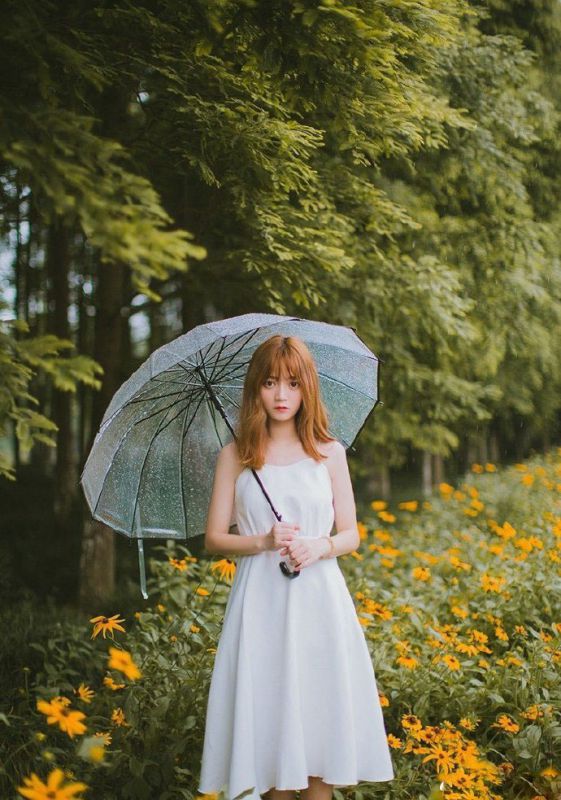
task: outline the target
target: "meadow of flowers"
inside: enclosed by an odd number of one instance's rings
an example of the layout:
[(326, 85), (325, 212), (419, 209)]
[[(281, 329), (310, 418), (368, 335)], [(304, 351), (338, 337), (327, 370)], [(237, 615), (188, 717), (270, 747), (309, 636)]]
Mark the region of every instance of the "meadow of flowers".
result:
[[(491, 464), (475, 465), (458, 487), (443, 483), (429, 502), (407, 501), (393, 507), (373, 498), (368, 515), (359, 524), (361, 544), (358, 550), (339, 559), (371, 652), (396, 773), (394, 782), (354, 786), (335, 791), (336, 800), (362, 800), (366, 797), (438, 800), (512, 799), (551, 800), (561, 797), (561, 448), (545, 456), (501, 470)], [(128, 618), (115, 612), (105, 616), (96, 609), (80, 623), (58, 621), (41, 641), (32, 643), (35, 669), (23, 668), (16, 694), (0, 718), (3, 797), (58, 800), (69, 798), (172, 800), (198, 797), (196, 790), (210, 676), (230, 584), (235, 573), (235, 563), (225, 558), (196, 560), (185, 547), (169, 545), (151, 563), (151, 607)]]

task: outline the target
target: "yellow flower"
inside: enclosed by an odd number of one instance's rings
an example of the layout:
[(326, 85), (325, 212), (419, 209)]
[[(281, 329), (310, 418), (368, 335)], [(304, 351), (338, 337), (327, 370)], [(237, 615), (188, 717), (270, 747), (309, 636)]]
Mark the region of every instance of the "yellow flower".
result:
[(480, 474), (484, 471), (484, 469), (482, 465), (477, 463), (473, 463), (471, 467), (472, 472)]
[(495, 634), (497, 638), (503, 641), (509, 641), (509, 639), (508, 635), (504, 629), (499, 625), (497, 625), (495, 629)]
[(94, 696), (95, 695), (94, 691), (83, 683), (81, 683), (79, 687), (74, 691), (79, 697), (82, 701), (89, 704)]
[(418, 506), (418, 500), (414, 500), (412, 501), (407, 501), (399, 503), (398, 506), (399, 509), (413, 512), (417, 510)]
[(533, 484), (534, 480), (534, 476), (531, 474), (527, 473), (522, 476), (521, 480), (522, 484), (527, 485), (525, 486), (530, 486)]
[(525, 710), (521, 712), (521, 716), (527, 719), (531, 720), (535, 720), (542, 716), (543, 716), (543, 712), (538, 705), (534, 704), (530, 706)]
[(452, 655), (446, 654), (442, 657), (442, 661), (447, 665), (449, 669), (454, 671), (460, 669), (461, 665), (458, 659)]
[(438, 771), (446, 772), (446, 780), (448, 780), (455, 762), (453, 754), (441, 745), (436, 743), (434, 743), (431, 748), (429, 754), (422, 759), (423, 763), (433, 760)]
[(103, 633), (103, 637), (106, 638), (106, 633), (110, 634), (111, 638), (114, 638), (114, 631), (117, 630), (124, 632), (126, 631), (119, 623), (126, 621), (123, 619), (119, 619), (119, 614), (116, 614), (111, 617), (99, 616), (90, 619), (90, 622), (94, 625), (91, 639), (95, 638), (101, 631)]
[(403, 728), (407, 730), (420, 730), (422, 727), (422, 723), (419, 718), (412, 714), (407, 715), (403, 715), (401, 718), (401, 723)]
[(445, 496), (450, 496), (454, 491), (454, 487), (447, 483), (443, 482), (441, 482), (438, 487), (440, 492)]
[(203, 587), (199, 587), (196, 589), (196, 593), (202, 596), (207, 596), (210, 594), (208, 590)]
[(455, 646), (455, 649), (459, 652), (471, 656), (475, 656), (479, 652), (479, 648), (474, 645), (462, 642), (458, 642)]
[(125, 688), (125, 684), (117, 684), (111, 676), (106, 675), (103, 680), (104, 685), (111, 689), (113, 691), (117, 691), (117, 690)]
[(235, 562), (227, 558), (223, 558), (218, 561), (211, 564), (211, 570), (218, 572), (220, 577), (230, 583), (231, 583), (236, 571), (236, 567)]
[(77, 797), (78, 793), (82, 792), (88, 788), (83, 782), (68, 783), (63, 787), (64, 774), (62, 770), (57, 768), (50, 773), (45, 784), (34, 772), (30, 777), (24, 778), (24, 786), (17, 788), (18, 793), (29, 800), (69, 800)]
[(403, 655), (396, 658), (396, 663), (406, 668), (411, 670), (415, 669), (418, 665), (418, 661), (415, 657)]
[(392, 513), (385, 511), (379, 511), (378, 513), (378, 517), (384, 521), (390, 523), (395, 522), (396, 518)]
[(169, 560), (169, 564), (177, 570), (181, 572), (187, 570), (187, 563), (185, 558), (180, 560), (170, 557)]
[(156, 607), (159, 612), (162, 613), (165, 611), (165, 607), (163, 604), (159, 603)]
[(37, 700), (37, 709), (42, 713), (46, 715), (48, 724), (58, 724), (59, 728), (73, 738), (75, 734), (82, 735), (86, 730), (86, 726), (80, 721), (85, 718), (85, 714), (79, 711), (70, 709), (68, 698), (55, 698), (49, 702), (42, 700)]
[(387, 739), (389, 746), (395, 749), (401, 748), (402, 746), (402, 740), (392, 734), (388, 734)]
[(497, 722), (491, 724), (491, 727), (498, 727), (507, 732), (516, 733), (519, 731), (519, 726), (512, 718), (505, 714), (501, 714), (498, 718)]
[(496, 577), (490, 575), (484, 572), (480, 579), (481, 586), (484, 591), (489, 592), (501, 593), (502, 588), (506, 582), (505, 578), (500, 576)]
[(558, 770), (551, 765), (541, 770), (540, 775), (548, 779), (554, 779), (560, 774)]
[(382, 694), (379, 694), (379, 698), (380, 704), (383, 707), (387, 707), (390, 705), (389, 700), (386, 695)]
[(467, 562), (462, 561), (455, 556), (450, 556), (450, 562), (453, 567), (459, 570), (470, 571), (472, 566)]
[(516, 535), (516, 529), (507, 521), (505, 521), (502, 527), (497, 525), (493, 531), (500, 537), (505, 540), (509, 540)]
[(357, 528), (359, 533), (359, 537), (361, 541), (367, 538), (368, 531), (367, 526), (363, 523), (359, 521), (357, 523)]
[(142, 677), (142, 673), (134, 663), (131, 656), (128, 652), (112, 647), (110, 647), (109, 652), (108, 666), (124, 673), (129, 679), (134, 680)]
[(112, 741), (112, 737), (110, 733), (108, 732), (96, 732), (93, 736), (100, 739), (104, 742), (105, 746), (109, 746), (110, 745)]
[(200, 627), (195, 625), (196, 624), (192, 624), (190, 627), (191, 632), (196, 633), (197, 633), (200, 631)]
[(495, 465), (492, 463), (486, 463), (485, 466), (485, 470), (489, 472), (495, 472), (496, 470), (496, 465)]
[(415, 567), (412, 571), (412, 575), (415, 579), (423, 581), (431, 581), (431, 576), (430, 569), (423, 567)]
[(118, 726), (127, 726), (128, 724), (126, 721), (124, 712), (122, 708), (118, 707), (119, 708), (114, 709), (112, 713), (111, 720)]
[(370, 506), (374, 511), (378, 511), (385, 510), (387, 507), (387, 502), (382, 500), (376, 500), (371, 502)]

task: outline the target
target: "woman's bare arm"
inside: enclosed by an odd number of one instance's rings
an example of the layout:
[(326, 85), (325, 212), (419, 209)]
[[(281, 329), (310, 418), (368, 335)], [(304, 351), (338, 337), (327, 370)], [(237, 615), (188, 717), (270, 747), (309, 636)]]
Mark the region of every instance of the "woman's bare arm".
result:
[(213, 487), (209, 508), (204, 543), (205, 549), (209, 554), (234, 555), (246, 555), (257, 554), (269, 549), (270, 538), (268, 533), (250, 536), (230, 535), (229, 530), (234, 501), (235, 482), (239, 472), (239, 464), (235, 450), (235, 443), (232, 442), (224, 447), (219, 453), (216, 464)]
[(343, 555), (356, 550), (360, 543), (356, 515), (356, 508), (352, 484), (344, 446), (339, 442), (335, 442), (332, 446), (330, 460), (332, 485), (335, 515), (335, 522), (337, 533), (331, 537), (333, 542), (333, 556)]

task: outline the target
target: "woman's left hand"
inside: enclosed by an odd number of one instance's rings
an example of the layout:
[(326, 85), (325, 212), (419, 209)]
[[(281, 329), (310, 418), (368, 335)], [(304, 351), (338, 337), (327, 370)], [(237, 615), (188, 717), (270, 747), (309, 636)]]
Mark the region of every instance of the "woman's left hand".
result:
[(289, 554), (291, 567), (297, 570), (304, 568), (318, 561), (326, 552), (325, 538), (309, 538), (303, 537), (294, 539), (288, 546), (281, 551), (281, 555)]

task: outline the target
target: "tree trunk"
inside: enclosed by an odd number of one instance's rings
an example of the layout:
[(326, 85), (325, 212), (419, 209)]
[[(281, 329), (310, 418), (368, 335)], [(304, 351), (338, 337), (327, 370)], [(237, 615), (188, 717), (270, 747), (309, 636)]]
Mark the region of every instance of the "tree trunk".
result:
[(367, 491), (369, 495), (373, 495), (378, 498), (389, 500), (391, 492), (391, 478), (390, 471), (387, 465), (378, 465), (373, 470), (372, 475), (367, 484)]
[(437, 485), (444, 481), (444, 464), (442, 455), (436, 453), (433, 457), (433, 485)]
[(496, 431), (492, 431), (490, 436), (489, 447), (489, 453), (491, 462), (498, 465), (501, 461), (500, 444), (498, 434)]
[[(58, 427), (55, 469), (55, 476), (53, 502), (56, 523), (64, 529), (68, 524), (73, 504), (76, 498), (78, 482), (77, 467), (74, 457), (74, 438), (72, 424), (73, 413), (71, 393), (53, 388), (53, 420)], [(50, 283), (53, 306), (50, 318), (50, 328), (55, 335), (64, 339), (70, 339), (70, 329), (68, 321), (69, 295), (69, 230), (59, 218), (50, 225), (48, 233), (47, 258), (47, 269)]]
[(432, 478), (432, 454), (427, 451), (422, 451), (422, 492), (425, 497), (429, 496), (432, 492), (433, 479)]
[[(121, 369), (123, 348), (123, 335), (122, 312), (127, 268), (122, 264), (100, 265), (97, 272), (97, 284), (95, 292), (95, 304), (96, 308), (95, 323), (94, 358), (104, 369), (101, 390), (93, 395), (90, 439), (86, 452), (87, 458), (105, 411), (122, 381)], [(79, 597), (81, 608), (90, 609), (95, 605), (106, 602), (115, 591), (115, 532), (105, 524), (92, 519), (88, 509), (83, 530), (80, 570), (80, 588)]]
[(472, 436), (470, 436), (467, 443), (466, 452), (466, 457), (464, 470), (468, 473), (471, 469), (471, 465), (476, 462), (477, 458), (477, 451)]
[[(98, 260), (95, 266), (95, 278), (94, 299), (96, 312), (95, 316), (93, 357), (103, 368), (101, 391), (93, 393), (89, 443), (86, 449), (86, 458), (89, 453), (105, 411), (123, 379), (122, 368), (128, 369), (128, 365), (123, 364), (124, 347), (123, 338), (123, 311), (130, 298), (125, 294), (127, 266), (122, 263), (102, 263)], [(90, 610), (95, 604), (106, 603), (115, 591), (115, 533), (108, 525), (92, 519), (88, 509), (85, 505), (86, 517), (83, 530), (81, 553), (79, 601), (82, 608)], [(126, 137), (129, 124), (127, 112), (129, 100), (134, 87), (115, 83), (104, 90), (98, 110), (102, 135), (110, 139), (121, 140)]]

